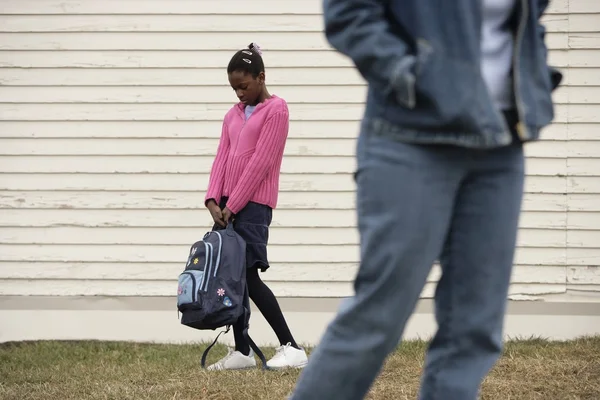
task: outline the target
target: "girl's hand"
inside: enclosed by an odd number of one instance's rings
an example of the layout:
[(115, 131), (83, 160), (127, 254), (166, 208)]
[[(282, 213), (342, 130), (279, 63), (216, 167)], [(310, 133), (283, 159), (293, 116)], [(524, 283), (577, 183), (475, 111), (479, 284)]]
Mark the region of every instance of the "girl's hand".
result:
[(226, 225), (230, 222), (231, 219), (233, 214), (229, 208), (225, 207), (222, 211), (222, 218)]
[(223, 214), (219, 206), (214, 201), (210, 201), (207, 205), (207, 207), (215, 223), (220, 226), (224, 227), (226, 226), (226, 222), (223, 218)]

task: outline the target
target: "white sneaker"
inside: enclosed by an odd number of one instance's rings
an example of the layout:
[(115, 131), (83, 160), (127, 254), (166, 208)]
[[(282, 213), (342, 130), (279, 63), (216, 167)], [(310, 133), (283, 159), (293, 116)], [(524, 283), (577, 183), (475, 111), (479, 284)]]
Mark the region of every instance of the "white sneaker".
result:
[(277, 348), (275, 356), (267, 362), (267, 366), (274, 369), (293, 368), (303, 368), (307, 365), (308, 359), (306, 352), (302, 349), (297, 349), (291, 346), (291, 342), (285, 345)]
[(254, 357), (254, 352), (250, 348), (250, 353), (247, 357), (238, 351), (232, 351), (232, 349), (228, 349), (228, 353), (225, 357), (213, 364), (206, 369), (210, 371), (235, 370), (247, 369), (251, 368), (256, 367), (256, 361)]

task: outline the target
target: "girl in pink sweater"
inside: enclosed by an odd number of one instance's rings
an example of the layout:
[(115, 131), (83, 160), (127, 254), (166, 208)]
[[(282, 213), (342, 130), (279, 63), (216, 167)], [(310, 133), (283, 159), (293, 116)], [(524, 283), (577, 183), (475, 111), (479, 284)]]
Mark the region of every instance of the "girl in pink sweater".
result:
[[(255, 43), (235, 53), (227, 68), (229, 82), (240, 102), (232, 107), (225, 116), (220, 141), (210, 175), (205, 203), (215, 223), (214, 229), (220, 229), (233, 222), (236, 231), (247, 242), (247, 279), (249, 295), (272, 328), (280, 341), (276, 354), (267, 364), (271, 368), (304, 367), (307, 361), (306, 353), (296, 343), (289, 329), (275, 296), (260, 278), (258, 268), (263, 272), (269, 268), (267, 253), (268, 232), (272, 217), (272, 211), (277, 205), (280, 169), (289, 126), (289, 114), (287, 104), (283, 99), (269, 93), (265, 84), (265, 71), (260, 49)], [(242, 334), (243, 321), (233, 326), (236, 351), (230, 351), (227, 356), (209, 367), (210, 370), (237, 369), (251, 368), (256, 365), (254, 355)]]

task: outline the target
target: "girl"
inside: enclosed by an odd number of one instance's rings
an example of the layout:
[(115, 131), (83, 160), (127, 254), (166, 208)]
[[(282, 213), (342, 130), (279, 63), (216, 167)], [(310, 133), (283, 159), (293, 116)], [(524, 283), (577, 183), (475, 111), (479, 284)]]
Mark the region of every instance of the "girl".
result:
[[(308, 355), (296, 343), (289, 329), (275, 296), (260, 278), (258, 271), (265, 272), (269, 267), (267, 252), (268, 230), (278, 198), (280, 169), (289, 126), (289, 114), (286, 102), (282, 98), (269, 94), (265, 82), (265, 72), (260, 48), (253, 43), (246, 49), (236, 52), (227, 68), (229, 82), (240, 102), (231, 108), (224, 119), (220, 141), (211, 171), (205, 202), (215, 223), (214, 229), (221, 229), (231, 222), (247, 243), (247, 280), (249, 295), (274, 331), (281, 345), (274, 356), (267, 364), (270, 368), (305, 367)], [(254, 355), (242, 334), (243, 322), (233, 325), (235, 345), (235, 351), (230, 350), (228, 355), (213, 365), (208, 370), (243, 369), (256, 366)]]

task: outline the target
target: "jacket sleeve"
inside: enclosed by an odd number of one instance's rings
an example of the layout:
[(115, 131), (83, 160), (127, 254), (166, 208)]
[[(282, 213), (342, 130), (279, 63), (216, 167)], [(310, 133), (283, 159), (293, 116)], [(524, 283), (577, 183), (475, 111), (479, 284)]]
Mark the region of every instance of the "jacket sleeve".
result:
[(235, 214), (244, 208), (250, 200), (275, 163), (282, 159), (289, 129), (289, 113), (286, 111), (281, 111), (274, 114), (267, 119), (262, 127), (255, 151), (238, 181), (238, 183), (230, 195), (226, 206)]
[(207, 191), (205, 198), (205, 206), (210, 199), (215, 200), (219, 204), (223, 191), (227, 161), (230, 147), (230, 143), (228, 131), (228, 128), (225, 121), (222, 126), (222, 131), (218, 147), (216, 156), (211, 169)]
[[(541, 19), (543, 16), (550, 2), (549, 0), (537, 0), (537, 7), (538, 15), (536, 15), (537, 23), (537, 30), (539, 34), (540, 38), (540, 46), (542, 46), (543, 51), (546, 61), (548, 51), (547, 47), (545, 43), (546, 30), (545, 26), (541, 23)], [(553, 90), (557, 88), (560, 84), (563, 78), (563, 75), (558, 69), (548, 66), (552, 87)]]
[(325, 35), (330, 44), (337, 50), (350, 58), (366, 81), (385, 95), (395, 92), (397, 99), (409, 107), (414, 107), (414, 68), (416, 61), (415, 56), (409, 54), (409, 47), (402, 39), (393, 33), (385, 14), (385, 6), (386, 0), (323, 0), (324, 11)]

